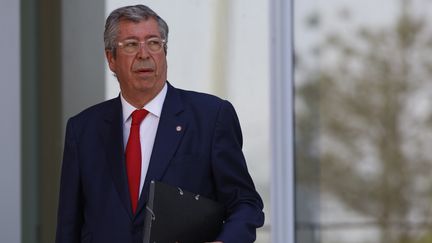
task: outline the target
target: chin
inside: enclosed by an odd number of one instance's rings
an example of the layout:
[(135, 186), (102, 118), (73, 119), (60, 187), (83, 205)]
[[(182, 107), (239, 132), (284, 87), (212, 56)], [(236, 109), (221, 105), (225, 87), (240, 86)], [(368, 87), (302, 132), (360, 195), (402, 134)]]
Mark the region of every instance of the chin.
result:
[(160, 83), (153, 80), (151, 81), (146, 80), (146, 81), (143, 80), (138, 83), (135, 88), (138, 90), (143, 91), (141, 92), (155, 91), (162, 88), (164, 86), (160, 84)]

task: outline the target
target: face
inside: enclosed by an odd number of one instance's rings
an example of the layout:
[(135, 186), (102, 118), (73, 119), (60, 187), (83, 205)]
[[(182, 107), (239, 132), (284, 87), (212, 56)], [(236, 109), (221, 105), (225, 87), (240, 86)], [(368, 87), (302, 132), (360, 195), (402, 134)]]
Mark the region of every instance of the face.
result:
[[(148, 52), (147, 48), (142, 46), (136, 54), (130, 54), (126, 53), (119, 47), (116, 48), (116, 58), (111, 51), (106, 50), (106, 55), (110, 69), (117, 77), (123, 97), (130, 103), (139, 109), (156, 96), (163, 87), (167, 77), (167, 64), (165, 52), (163, 49), (159, 52), (153, 53)], [(152, 37), (161, 37), (159, 31), (157, 20), (150, 18), (147, 20), (136, 23), (129, 21), (120, 21), (119, 26), (119, 31), (117, 41), (123, 41), (127, 39), (135, 39), (139, 41), (144, 41)]]

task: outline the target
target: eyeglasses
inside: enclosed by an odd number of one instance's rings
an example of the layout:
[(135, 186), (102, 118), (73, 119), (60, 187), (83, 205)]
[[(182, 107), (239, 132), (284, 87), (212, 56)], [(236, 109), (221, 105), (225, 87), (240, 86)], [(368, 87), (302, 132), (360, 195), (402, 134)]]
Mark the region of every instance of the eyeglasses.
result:
[(141, 49), (141, 45), (144, 45), (149, 52), (152, 53), (157, 53), (161, 51), (163, 46), (165, 45), (166, 41), (158, 37), (153, 37), (143, 41), (139, 41), (135, 39), (127, 39), (118, 43), (118, 45), (125, 53), (130, 54), (135, 54)]

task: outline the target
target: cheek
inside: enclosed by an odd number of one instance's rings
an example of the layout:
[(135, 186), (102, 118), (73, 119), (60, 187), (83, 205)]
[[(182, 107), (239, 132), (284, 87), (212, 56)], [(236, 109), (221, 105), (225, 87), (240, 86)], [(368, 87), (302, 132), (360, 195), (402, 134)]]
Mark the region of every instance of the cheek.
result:
[(130, 60), (125, 60), (127, 59), (120, 61), (122, 62), (117, 62), (117, 63), (116, 67), (118, 73), (119, 72), (126, 74), (129, 73), (132, 65), (132, 61)]
[(166, 59), (163, 53), (158, 53), (160, 54), (156, 54), (152, 56), (152, 58), (156, 65), (157, 64), (159, 66), (163, 66), (164, 64), (164, 62)]
[(158, 67), (161, 71), (165, 69), (166, 69), (167, 65), (166, 59), (164, 58), (160, 58), (156, 60), (156, 62), (158, 66)]

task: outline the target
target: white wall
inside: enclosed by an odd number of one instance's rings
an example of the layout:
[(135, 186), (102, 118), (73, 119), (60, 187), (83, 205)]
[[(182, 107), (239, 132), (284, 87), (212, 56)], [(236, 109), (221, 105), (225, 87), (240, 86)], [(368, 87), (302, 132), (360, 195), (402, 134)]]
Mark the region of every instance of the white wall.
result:
[(15, 0), (2, 0), (0, 11), (0, 51), (1, 55), (0, 62), (0, 110), (2, 114), (0, 121), (0, 193), (1, 197), (0, 202), (0, 242), (17, 243), (21, 241), (21, 199), (20, 194), (21, 180), (20, 169), (21, 171), (20, 142), (20, 8), (19, 1)]

